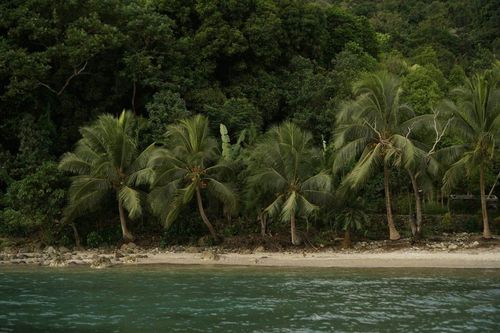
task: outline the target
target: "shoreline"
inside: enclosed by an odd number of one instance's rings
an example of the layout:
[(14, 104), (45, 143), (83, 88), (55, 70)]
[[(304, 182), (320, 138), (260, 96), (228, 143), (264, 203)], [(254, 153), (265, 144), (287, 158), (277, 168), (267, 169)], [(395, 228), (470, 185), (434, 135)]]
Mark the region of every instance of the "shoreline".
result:
[(283, 253), (265, 252), (253, 254), (242, 254), (234, 253), (220, 254), (217, 259), (204, 256), (198, 256), (188, 253), (174, 253), (153, 255), (136, 264), (176, 264), (199, 265), (257, 266), (270, 267), (304, 267), (319, 268), (336, 267), (369, 268), (394, 268), (398, 267), (433, 268), (500, 268), (500, 252), (476, 254), (468, 253), (437, 253), (403, 252), (374, 253), (346, 253), (330, 252), (302, 254), (296, 253)]
[(361, 252), (350, 252), (326, 250), (319, 252), (263, 252), (244, 253), (221, 251), (217, 249), (210, 249), (199, 252), (147, 250), (142, 249), (122, 255), (117, 255), (117, 251), (109, 253), (104, 253), (94, 250), (69, 252), (64, 254), (27, 253), (8, 255), (4, 253), (0, 259), (0, 265), (64, 267), (73, 266), (88, 266), (99, 269), (115, 266), (168, 265), (240, 266), (326, 268), (330, 267), (359, 268), (467, 268), (500, 269), (500, 247), (469, 250), (447, 251), (403, 250), (376, 252), (365, 251)]

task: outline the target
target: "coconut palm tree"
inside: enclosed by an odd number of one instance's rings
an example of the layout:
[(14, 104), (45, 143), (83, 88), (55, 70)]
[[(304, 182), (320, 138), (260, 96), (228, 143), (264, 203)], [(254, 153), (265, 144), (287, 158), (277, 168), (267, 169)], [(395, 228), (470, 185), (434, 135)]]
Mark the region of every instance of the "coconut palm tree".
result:
[(297, 232), (296, 222), (297, 218), (306, 218), (318, 209), (318, 205), (325, 202), (331, 198), (331, 177), (323, 172), (315, 173), (316, 166), (320, 159), (319, 152), (312, 147), (312, 136), (291, 123), (287, 122), (279, 126), (270, 129), (263, 139), (252, 152), (250, 166), (252, 175), (248, 178), (248, 187), (258, 188), (260, 192), (270, 193), (273, 201), (266, 203), (264, 211), (271, 217), (278, 217), (283, 221), (290, 222), (291, 232), (291, 241), (294, 246), (300, 244)]
[[(432, 191), (433, 186), (433, 182), (442, 168), (437, 157), (438, 146), (449, 129), (451, 120), (442, 121), (440, 107), (432, 109), (432, 113), (425, 114), (414, 118), (412, 127), (418, 135), (412, 135), (411, 138), (416, 150), (414, 162), (412, 165), (406, 166), (406, 170), (409, 176), (412, 186), (415, 202), (415, 217), (410, 217), (412, 233), (415, 240), (419, 240), (421, 236), (423, 222), (422, 199), (423, 190)], [(418, 133), (420, 128), (425, 128), (428, 131)], [(432, 129), (432, 135), (428, 130)], [(433, 142), (429, 140), (433, 136)]]
[(470, 176), (472, 172), (479, 172), (479, 181), (484, 238), (491, 238), (487, 209), (487, 202), (485, 178), (485, 172), (489, 165), (494, 159), (495, 153), (499, 146), (500, 140), (500, 90), (498, 86), (498, 76), (494, 72), (476, 75), (466, 80), (464, 86), (457, 88), (452, 91), (457, 97), (457, 103), (448, 100), (443, 107), (452, 114), (451, 128), (462, 141), (462, 143), (444, 149), (439, 153), (447, 159), (455, 161), (446, 172), (443, 179), (443, 191), (448, 192), (465, 174)]
[(127, 227), (126, 215), (132, 219), (139, 217), (142, 213), (142, 199), (145, 195), (139, 190), (139, 186), (151, 182), (153, 175), (152, 169), (146, 167), (148, 159), (153, 147), (151, 146), (140, 153), (137, 144), (138, 123), (134, 115), (128, 111), (123, 111), (118, 119), (109, 114), (101, 115), (92, 125), (79, 129), (82, 137), (77, 143), (74, 151), (64, 154), (59, 165), (59, 169), (76, 174), (73, 178), (69, 191), (69, 204), (65, 210), (64, 217), (70, 221), (84, 213), (96, 209), (105, 196), (111, 193), (115, 194), (117, 202), (123, 238), (126, 241), (133, 241), (134, 237)]
[(400, 167), (409, 167), (414, 163), (416, 152), (415, 146), (409, 137), (414, 121), (414, 114), (410, 106), (400, 103), (401, 89), (400, 80), (395, 76), (386, 72), (379, 72), (365, 75), (361, 80), (355, 83), (353, 91), (357, 98), (344, 104), (339, 113), (336, 120), (337, 124), (334, 146), (336, 150), (336, 156), (333, 163), (333, 171), (337, 172), (355, 163), (352, 169), (343, 180), (341, 186), (345, 190), (352, 190), (365, 183), (378, 167), (383, 166), (385, 198), (390, 240), (396, 240), (401, 237), (395, 226), (391, 206), (391, 193), (389, 184), (391, 166)]
[(153, 210), (163, 215), (166, 227), (170, 225), (177, 217), (182, 207), (191, 201), (195, 197), (201, 218), (209, 230), (212, 237), (217, 240), (217, 236), (213, 226), (206, 214), (203, 202), (202, 191), (207, 191), (209, 196), (221, 201), (225, 207), (225, 212), (231, 212), (235, 210), (237, 205), (237, 198), (235, 192), (230, 185), (221, 181), (221, 177), (232, 171), (227, 162), (222, 161), (216, 140), (210, 135), (207, 117), (196, 115), (168, 127), (165, 136), (166, 146), (157, 149), (151, 157), (149, 164), (155, 171), (155, 178), (150, 196), (150, 200)]
[(365, 204), (363, 199), (360, 197), (354, 197), (353, 195), (349, 195), (347, 199), (343, 204), (343, 208), (340, 213), (334, 218), (337, 224), (344, 232), (343, 247), (350, 248), (352, 244), (351, 239), (351, 232), (356, 231), (361, 231), (365, 228), (369, 221), (368, 215), (365, 213), (364, 208)]

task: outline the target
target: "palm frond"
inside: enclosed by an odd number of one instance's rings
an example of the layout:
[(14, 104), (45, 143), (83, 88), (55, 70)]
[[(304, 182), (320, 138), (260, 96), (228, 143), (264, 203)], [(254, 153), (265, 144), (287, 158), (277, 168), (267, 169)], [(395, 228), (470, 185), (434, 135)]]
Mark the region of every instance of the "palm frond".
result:
[(346, 176), (342, 182), (342, 186), (346, 186), (350, 188), (355, 188), (364, 183), (379, 165), (382, 154), (383, 144), (378, 144), (373, 147), (366, 148), (361, 158), (350, 173)]
[(467, 154), (453, 164), (445, 173), (443, 179), (443, 183), (442, 190), (446, 193), (450, 193), (451, 191), (458, 182), (464, 178), (464, 174), (467, 174), (472, 166), (471, 163), (471, 154)]
[(236, 211), (237, 207), (237, 197), (235, 192), (233, 188), (228, 184), (223, 183), (213, 178), (205, 178), (208, 182), (208, 191), (213, 195), (220, 201), (223, 203), (227, 210), (227, 211), (231, 213)]
[(300, 196), (295, 191), (291, 191), (293, 192), (289, 193), (288, 197), (283, 204), (282, 207), (280, 216), (282, 221), (286, 222), (291, 220), (292, 216), (296, 216), (299, 209), (299, 205), (298, 200)]
[(319, 208), (318, 206), (310, 202), (305, 196), (301, 195), (299, 195), (297, 200), (298, 206), (298, 210), (300, 215), (306, 217), (310, 216), (313, 212), (317, 211)]
[(142, 214), (142, 202), (141, 198), (142, 196), (140, 192), (130, 187), (126, 186), (122, 186), (118, 192), (118, 199), (126, 210), (127, 210), (131, 219), (134, 219), (138, 217)]
[(285, 195), (281, 194), (276, 197), (272, 203), (267, 206), (264, 210), (269, 216), (274, 217), (279, 216), (281, 211), (282, 211), (282, 206), (285, 200), (284, 196)]
[(89, 174), (92, 166), (88, 161), (82, 159), (74, 153), (69, 152), (64, 154), (59, 164), (59, 169), (61, 170), (70, 172), (76, 174)]

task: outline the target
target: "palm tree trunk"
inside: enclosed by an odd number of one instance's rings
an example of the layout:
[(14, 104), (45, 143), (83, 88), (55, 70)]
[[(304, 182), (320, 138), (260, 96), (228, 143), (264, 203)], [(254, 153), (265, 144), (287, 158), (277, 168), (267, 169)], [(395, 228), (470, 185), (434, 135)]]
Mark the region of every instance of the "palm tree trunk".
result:
[(72, 227), (74, 235), (76, 248), (80, 249), (81, 247), (81, 243), (78, 231), (74, 222), (71, 222), (70, 225)]
[(480, 165), (480, 189), (481, 203), (481, 207), (483, 223), (483, 238), (487, 239), (491, 238), (491, 234), (489, 226), (487, 207), (487, 198), (485, 192), (484, 174), (484, 170), (482, 165)]
[(202, 199), (199, 187), (196, 187), (196, 195), (199, 212), (201, 216), (203, 221), (208, 228), (214, 240), (216, 240), (217, 236), (215, 230), (213, 226), (208, 219), (205, 213), (203, 206)]
[(258, 216), (258, 220), (260, 221), (261, 229), (261, 236), (265, 237), (267, 232), (267, 216), (264, 212), (260, 212)]
[(135, 115), (136, 113), (135, 103), (136, 95), (136, 91), (137, 89), (136, 82), (134, 79), (133, 84), (133, 90), (131, 102), (132, 110)]
[(421, 235), (421, 231), (423, 218), (422, 209), (422, 202), (419, 189), (418, 187), (417, 180), (415, 176), (412, 172), (408, 171), (412, 184), (412, 186), (415, 198), (415, 202), (416, 224), (416, 228), (414, 236), (415, 240), (419, 240)]
[(296, 218), (294, 214), (292, 214), (290, 222), (291, 222), (291, 241), (293, 245), (299, 245), (300, 243), (300, 241), (297, 235), (296, 222)]
[(387, 220), (389, 231), (389, 236), (390, 240), (396, 240), (400, 239), (400, 235), (395, 226), (392, 212), (391, 203), (391, 198), (389, 182), (389, 170), (386, 163), (384, 161), (384, 184), (385, 196), (387, 215)]
[(128, 230), (126, 222), (126, 217), (125, 212), (120, 200), (118, 200), (118, 204), (122, 233), (123, 240), (126, 242), (132, 242), (134, 239), (134, 237), (130, 231)]
[(345, 231), (344, 236), (344, 240), (343, 238), (342, 244), (343, 248), (350, 248), (352, 244), (350, 232), (349, 228), (348, 227)]

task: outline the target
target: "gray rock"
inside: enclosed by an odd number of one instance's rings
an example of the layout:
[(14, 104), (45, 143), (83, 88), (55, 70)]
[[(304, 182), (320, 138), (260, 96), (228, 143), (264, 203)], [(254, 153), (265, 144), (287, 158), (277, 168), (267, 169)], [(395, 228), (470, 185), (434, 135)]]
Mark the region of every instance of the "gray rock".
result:
[(185, 249), (185, 252), (190, 253), (200, 253), (201, 251), (202, 250), (198, 247), (190, 246)]
[(59, 252), (63, 254), (70, 252), (71, 251), (67, 248), (63, 246), (59, 247)]
[(120, 248), (121, 251), (125, 253), (134, 253), (140, 250), (140, 248), (134, 243), (124, 243)]
[(33, 243), (31, 247), (32, 247), (32, 252), (38, 252), (42, 250), (43, 246), (41, 242), (35, 242), (37, 243)]
[(137, 262), (137, 257), (132, 255), (133, 256), (127, 256), (123, 258), (123, 261), (126, 263), (133, 263)]
[(51, 255), (56, 254), (57, 252), (54, 247), (50, 246), (49, 246), (45, 248), (43, 252), (46, 254)]
[(3, 252), (6, 254), (13, 254), (17, 252), (14, 248), (8, 246), (3, 248)]
[(205, 247), (213, 245), (213, 241), (212, 237), (207, 235), (208, 236), (204, 236), (198, 239), (197, 244), (197, 245), (201, 247)]
[(50, 267), (64, 267), (68, 266), (68, 264), (66, 260), (61, 257), (59, 257), (50, 261), (48, 265)]
[(18, 253), (27, 253), (32, 252), (30, 248), (26, 247), (22, 247), (18, 249)]
[(135, 243), (131, 242), (129, 243), (125, 243), (119, 248), (123, 251), (130, 250), (128, 249), (133, 249), (137, 248), (137, 245)]
[(17, 254), (15, 254), (11, 256), (11, 260), (16, 260), (25, 258), (23, 257), (25, 256), (21, 253)]
[(265, 252), (265, 247), (263, 246), (258, 246), (258, 247), (254, 249), (255, 254), (256, 253)]
[(458, 245), (456, 244), (451, 244), (448, 246), (448, 250), (454, 250), (458, 249)]
[(96, 269), (101, 269), (111, 267), (112, 265), (111, 259), (110, 259), (107, 257), (99, 257), (99, 258), (92, 261), (90, 265), (91, 268)]
[(470, 248), (474, 248), (479, 246), (481, 244), (477, 241), (475, 241), (470, 244), (469, 245)]
[(206, 250), (208, 251), (204, 251), (201, 256), (202, 260), (212, 260), (217, 261), (221, 258), (220, 257), (215, 251), (211, 250)]

